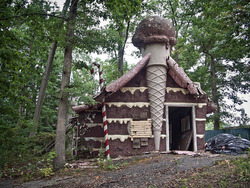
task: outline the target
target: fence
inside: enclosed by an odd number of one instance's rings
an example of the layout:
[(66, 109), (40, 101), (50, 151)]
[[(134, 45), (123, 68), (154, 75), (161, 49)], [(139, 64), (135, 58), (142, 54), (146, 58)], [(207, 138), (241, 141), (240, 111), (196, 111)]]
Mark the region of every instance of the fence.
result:
[(207, 140), (218, 134), (224, 133), (231, 134), (235, 136), (241, 136), (239, 137), (244, 138), (250, 140), (250, 128), (239, 128), (237, 129), (229, 129), (213, 130), (206, 130), (205, 133), (205, 142), (207, 142)]

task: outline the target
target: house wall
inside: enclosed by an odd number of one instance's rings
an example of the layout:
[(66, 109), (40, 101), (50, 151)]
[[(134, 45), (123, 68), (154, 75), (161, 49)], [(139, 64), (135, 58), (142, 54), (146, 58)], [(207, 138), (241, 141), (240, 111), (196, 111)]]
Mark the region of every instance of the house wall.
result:
[[(135, 149), (133, 147), (133, 143), (128, 130), (128, 124), (131, 119), (139, 121), (150, 119), (150, 115), (146, 76), (146, 69), (142, 69), (134, 78), (118, 91), (105, 99), (106, 103), (110, 153), (111, 157), (116, 157), (120, 155), (127, 156), (138, 154), (142, 154), (145, 152), (149, 152), (154, 150), (154, 141), (153, 136), (147, 140), (148, 145)], [(180, 88), (170, 76), (167, 77), (166, 89), (165, 104), (178, 103), (187, 104), (191, 103), (195, 105), (196, 119), (197, 141), (198, 149), (202, 149), (204, 144), (205, 123), (206, 113), (206, 99), (196, 99), (189, 93), (187, 89)], [(86, 111), (79, 114), (79, 121), (81, 125), (81, 134), (80, 132), (82, 150), (85, 149), (89, 150), (81, 155), (87, 154), (96, 155), (101, 147), (104, 148), (103, 130), (102, 121), (101, 109), (98, 111)], [(166, 121), (164, 121), (162, 129), (161, 138), (160, 151), (166, 151)], [(164, 118), (166, 117), (164, 107)]]
[(79, 145), (78, 151), (78, 155), (81, 159), (81, 157), (97, 156), (99, 151), (99, 149), (104, 147), (104, 135), (102, 119), (102, 113), (100, 108), (99, 110), (87, 111), (81, 112), (78, 119), (80, 123), (79, 128), (78, 137), (80, 138), (78, 141), (78, 147)]

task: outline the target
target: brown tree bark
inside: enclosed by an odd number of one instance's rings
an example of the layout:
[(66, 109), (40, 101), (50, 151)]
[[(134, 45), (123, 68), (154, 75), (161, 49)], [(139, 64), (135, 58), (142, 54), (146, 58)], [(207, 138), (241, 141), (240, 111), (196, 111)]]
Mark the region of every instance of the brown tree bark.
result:
[(34, 124), (32, 129), (29, 135), (29, 137), (35, 136), (37, 132), (38, 122), (39, 122), (40, 114), (44, 97), (45, 95), (48, 82), (51, 70), (52, 70), (52, 66), (54, 57), (57, 47), (57, 41), (56, 41), (52, 43), (49, 54), (45, 71), (44, 73), (42, 82), (40, 87), (38, 99), (36, 105), (36, 106), (34, 114), (33, 121)]
[(210, 65), (210, 70), (211, 82), (212, 96), (212, 100), (218, 107), (216, 111), (215, 110), (214, 125), (214, 130), (216, 130), (220, 129), (220, 117), (219, 112), (220, 114), (219, 101), (219, 95), (216, 83), (216, 79), (217, 79), (216, 77), (215, 62), (213, 55), (210, 55), (211, 62)]
[(68, 93), (67, 89), (69, 85), (70, 81), (71, 68), (72, 60), (72, 55), (74, 40), (74, 30), (76, 18), (78, 0), (73, 0), (71, 4), (70, 14), (69, 19), (66, 37), (67, 38), (66, 43), (66, 45), (64, 55), (64, 62), (63, 69), (61, 86), (60, 91), (60, 95), (58, 111), (58, 116), (56, 133), (55, 146), (55, 151), (57, 155), (55, 159), (54, 160), (54, 166), (56, 169), (61, 168), (64, 166), (65, 162), (65, 136), (67, 119), (68, 101)]
[[(125, 34), (125, 38), (123, 44), (121, 43), (123, 42), (119, 42), (118, 45), (118, 70), (121, 76), (123, 75), (124, 71), (123, 69), (124, 59), (125, 46), (128, 38), (128, 34), (130, 25), (130, 21), (128, 21), (127, 24), (126, 32)], [(122, 39), (124, 36), (123, 31), (121, 31), (120, 33), (119, 31), (119, 35)]]
[[(121, 76), (123, 75), (123, 66), (124, 60), (123, 62), (124, 56), (124, 49), (122, 44), (121, 43), (123, 42), (119, 42), (118, 45), (118, 70)], [(123, 33), (121, 32), (120, 31), (119, 36), (122, 37)]]

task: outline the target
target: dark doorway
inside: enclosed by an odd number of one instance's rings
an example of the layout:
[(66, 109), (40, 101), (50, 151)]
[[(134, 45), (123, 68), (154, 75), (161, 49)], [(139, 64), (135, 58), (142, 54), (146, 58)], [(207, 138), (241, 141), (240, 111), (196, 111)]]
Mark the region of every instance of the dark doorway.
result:
[(193, 149), (193, 142), (192, 117), (192, 108), (190, 107), (169, 107), (169, 136), (170, 150), (187, 150), (192, 151)]

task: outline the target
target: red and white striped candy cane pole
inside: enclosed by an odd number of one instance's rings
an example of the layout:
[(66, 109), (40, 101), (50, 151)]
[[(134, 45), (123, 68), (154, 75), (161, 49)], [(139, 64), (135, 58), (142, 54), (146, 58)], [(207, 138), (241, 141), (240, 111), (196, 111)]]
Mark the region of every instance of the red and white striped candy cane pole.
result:
[[(110, 159), (109, 146), (108, 137), (107, 120), (106, 115), (106, 111), (105, 98), (103, 98), (102, 103), (102, 112), (103, 124), (104, 132), (105, 144), (105, 148), (107, 159)], [(92, 62), (91, 69), (91, 73), (93, 76), (94, 70), (94, 66), (97, 66), (99, 70), (99, 78), (100, 90), (102, 91), (104, 89), (103, 78), (103, 72), (101, 67), (100, 64), (94, 62), (93, 64)]]
[(94, 66), (97, 66), (99, 70), (99, 78), (100, 90), (102, 91), (104, 88), (103, 79), (103, 75), (102, 66), (101, 68), (100, 64), (94, 62), (93, 64), (92, 62), (91, 69), (91, 73), (93, 76), (94, 72)]

